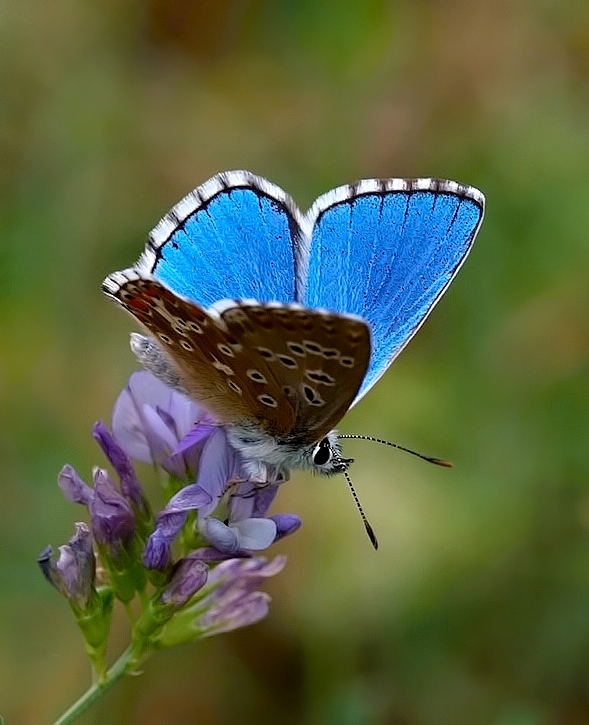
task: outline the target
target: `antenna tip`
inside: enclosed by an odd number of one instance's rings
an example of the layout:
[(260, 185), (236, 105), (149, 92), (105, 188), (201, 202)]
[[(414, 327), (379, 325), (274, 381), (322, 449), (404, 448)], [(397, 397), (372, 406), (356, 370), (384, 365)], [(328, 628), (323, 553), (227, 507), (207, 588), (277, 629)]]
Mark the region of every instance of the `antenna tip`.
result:
[(367, 520), (365, 518), (364, 523), (367, 534), (375, 550), (379, 549), (378, 548), (378, 541), (373, 529)]
[(427, 459), (427, 460), (432, 463), (439, 466), (448, 468), (452, 468), (454, 464), (450, 461), (446, 459), (444, 459), (433, 457), (431, 457)]

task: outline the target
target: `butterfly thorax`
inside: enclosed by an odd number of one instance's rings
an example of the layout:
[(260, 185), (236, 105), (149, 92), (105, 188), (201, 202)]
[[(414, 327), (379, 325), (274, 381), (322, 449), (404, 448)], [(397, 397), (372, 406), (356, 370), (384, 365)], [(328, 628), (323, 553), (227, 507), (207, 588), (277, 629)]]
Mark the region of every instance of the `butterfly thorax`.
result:
[(247, 473), (255, 480), (264, 481), (288, 480), (291, 469), (302, 469), (325, 475), (332, 475), (346, 470), (353, 459), (343, 459), (336, 431), (332, 431), (320, 440), (309, 445), (303, 445), (294, 440), (274, 438), (261, 428), (249, 422), (228, 426), (227, 431), (229, 442), (242, 455)]

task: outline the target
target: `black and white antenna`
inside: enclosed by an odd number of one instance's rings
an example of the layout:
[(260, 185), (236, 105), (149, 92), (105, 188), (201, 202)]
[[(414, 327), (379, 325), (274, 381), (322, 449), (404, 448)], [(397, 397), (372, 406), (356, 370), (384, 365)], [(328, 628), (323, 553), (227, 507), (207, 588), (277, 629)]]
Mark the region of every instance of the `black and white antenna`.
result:
[(345, 469), (343, 472), (363, 522), (365, 527), (366, 532), (375, 550), (378, 550), (378, 541), (373, 529), (366, 516), (355, 490), (350, 477)]
[(338, 434), (338, 439), (351, 439), (364, 440), (381, 444), (401, 450), (432, 464), (449, 468), (453, 467), (453, 463), (451, 461), (432, 456), (425, 455), (409, 448), (380, 439), (375, 437), (362, 435), (350, 434)]
[[(437, 457), (425, 455), (408, 448), (385, 440), (370, 436), (350, 434), (338, 434), (338, 439), (352, 439), (369, 441), (392, 447), (417, 457), (425, 461), (443, 467), (450, 468), (454, 466), (451, 461)], [(343, 470), (344, 474), (368, 536), (375, 550), (378, 550), (378, 541), (373, 529), (366, 516), (350, 478), (346, 470)]]

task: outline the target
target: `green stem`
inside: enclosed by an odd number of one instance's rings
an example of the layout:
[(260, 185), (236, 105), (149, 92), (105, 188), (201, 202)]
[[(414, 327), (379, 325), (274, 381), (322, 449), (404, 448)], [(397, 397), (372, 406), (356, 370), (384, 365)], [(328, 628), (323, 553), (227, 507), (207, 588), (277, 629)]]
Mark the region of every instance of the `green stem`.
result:
[(104, 680), (99, 683), (95, 683), (63, 714), (54, 722), (54, 725), (68, 725), (75, 722), (80, 715), (84, 712), (122, 677), (129, 672), (128, 667), (134, 653), (130, 646), (119, 658), (108, 671)]

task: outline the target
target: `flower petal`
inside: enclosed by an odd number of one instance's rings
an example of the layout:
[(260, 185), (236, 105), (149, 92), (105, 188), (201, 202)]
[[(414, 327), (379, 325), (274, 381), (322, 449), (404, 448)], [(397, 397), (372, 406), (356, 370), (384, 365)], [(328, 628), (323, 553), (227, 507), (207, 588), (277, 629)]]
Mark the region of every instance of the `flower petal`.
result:
[[(164, 530), (156, 528), (149, 538), (142, 556), (143, 562), (147, 569), (163, 571), (171, 564), (172, 557), (171, 550), (171, 540), (166, 536)], [(182, 526), (185, 519), (185, 516), (182, 521)]]
[(233, 524), (232, 528), (238, 532), (239, 538), (239, 548), (247, 550), (256, 551), (262, 550), (270, 546), (275, 539), (277, 530), (275, 522), (271, 519), (259, 518), (250, 518)]
[(300, 517), (294, 514), (278, 514), (270, 517), (276, 524), (276, 541), (297, 531), (301, 527), (302, 523)]
[(80, 503), (88, 506), (93, 498), (94, 493), (92, 488), (86, 484), (73, 467), (67, 463), (58, 474), (58, 484), (64, 494), (69, 501), (76, 503)]
[(203, 525), (203, 533), (212, 546), (224, 553), (235, 555), (239, 550), (239, 534), (216, 518), (211, 517), (206, 519)]
[(207, 440), (218, 428), (218, 426), (205, 423), (198, 423), (173, 447), (170, 455), (163, 459), (161, 464), (163, 468), (180, 479), (186, 478), (190, 473), (198, 470), (200, 458)]
[(95, 467), (93, 476), (94, 482), (94, 496), (89, 507), (92, 524), (92, 531), (97, 542), (109, 547), (112, 555), (116, 556), (119, 552), (120, 546), (129, 543), (133, 536), (135, 529), (135, 519), (134, 514), (129, 503), (117, 489), (106, 470)]
[(278, 490), (279, 485), (270, 483), (264, 484), (255, 483), (250, 481), (244, 481), (236, 490), (229, 502), (228, 511), (229, 519), (231, 523), (244, 519), (265, 517), (268, 510)]
[(211, 497), (211, 503), (201, 509), (201, 515), (206, 516), (214, 511), (219, 501), (229, 488), (232, 481), (241, 474), (240, 460), (235, 451), (229, 444), (224, 429), (218, 427), (207, 440), (200, 459), (197, 482)]
[(94, 426), (92, 432), (95, 439), (99, 444), (118, 475), (120, 480), (122, 493), (137, 509), (144, 516), (148, 516), (148, 505), (143, 493), (143, 489), (136, 476), (131, 460), (123, 449), (116, 441), (106, 426), (102, 421), (98, 421)]
[(198, 510), (210, 504), (212, 499), (211, 495), (198, 484), (191, 484), (182, 488), (178, 493), (173, 496), (158, 517), (158, 525), (162, 517), (171, 514), (182, 512), (187, 512), (193, 510)]
[(202, 636), (209, 636), (241, 627), (257, 622), (267, 614), (269, 598), (267, 594), (255, 590), (265, 579), (278, 573), (285, 565), (286, 557), (276, 557), (269, 562), (263, 556), (250, 559), (232, 559), (217, 565), (209, 575), (208, 583), (214, 587), (211, 593), (201, 604), (209, 607), (195, 624), (204, 631)]
[[(199, 419), (208, 417), (205, 409), (178, 392), (169, 388), (148, 371), (138, 371), (130, 377), (128, 384), (117, 400), (113, 409), (112, 428), (114, 436), (129, 456), (143, 462), (160, 462), (172, 453), (178, 443)], [(165, 416), (157, 411), (165, 411)]]
[(229, 607), (213, 607), (200, 618), (199, 625), (203, 630), (202, 637), (224, 633), (256, 623), (268, 615), (270, 596), (263, 592), (258, 591), (233, 602)]
[(163, 604), (171, 604), (177, 608), (184, 606), (201, 587), (206, 583), (208, 574), (208, 566), (201, 560), (186, 557), (178, 562), (164, 591), (161, 596), (161, 600)]

